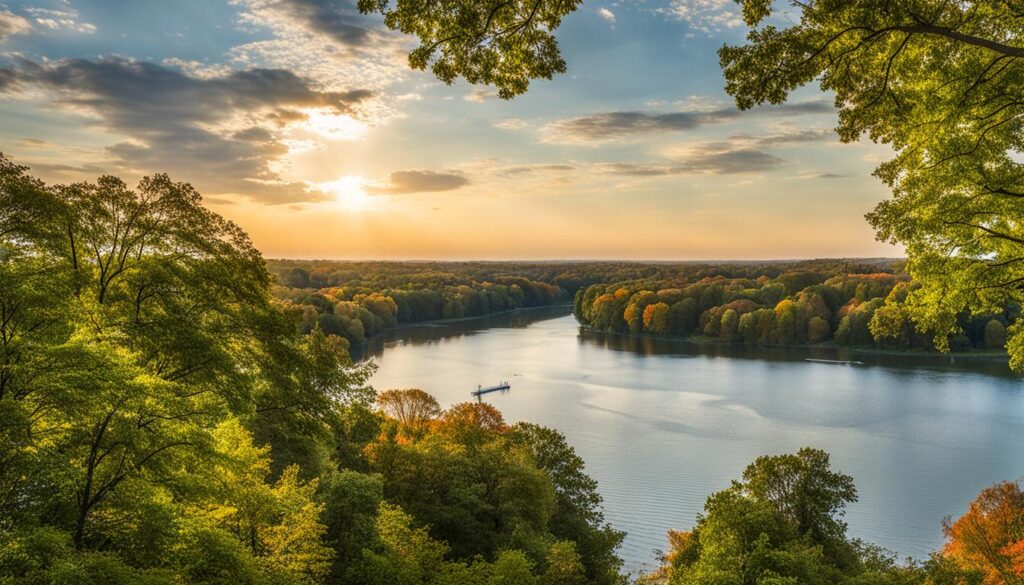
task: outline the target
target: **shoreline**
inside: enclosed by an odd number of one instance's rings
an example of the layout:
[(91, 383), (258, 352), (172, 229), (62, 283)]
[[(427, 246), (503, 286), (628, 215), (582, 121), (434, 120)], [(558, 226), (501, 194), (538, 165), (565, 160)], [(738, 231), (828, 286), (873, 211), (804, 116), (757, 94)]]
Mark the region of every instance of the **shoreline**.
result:
[(1008, 360), (1008, 354), (1004, 351), (943, 352), (914, 349), (908, 350), (877, 348), (851, 347), (840, 346), (831, 341), (814, 344), (761, 344), (749, 345), (742, 343), (728, 342), (700, 335), (686, 336), (661, 335), (627, 332), (610, 332), (600, 330), (588, 325), (579, 324), (580, 329), (597, 334), (642, 340), (649, 339), (688, 344), (695, 346), (705, 346), (744, 349), (756, 349), (760, 348), (771, 349), (820, 350), (882, 356), (922, 358), (932, 359), (937, 358), (964, 359), (982, 361), (1001, 361)]
[(363, 347), (380, 338), (390, 333), (420, 328), (431, 328), (444, 326), (450, 324), (487, 319), (492, 317), (543, 310), (560, 308), (569, 309), (568, 315), (572, 315), (572, 303), (550, 305), (534, 307), (524, 307), (506, 310), (485, 315), (463, 317), (421, 321), (401, 324), (385, 329), (357, 344), (350, 344), (350, 348)]

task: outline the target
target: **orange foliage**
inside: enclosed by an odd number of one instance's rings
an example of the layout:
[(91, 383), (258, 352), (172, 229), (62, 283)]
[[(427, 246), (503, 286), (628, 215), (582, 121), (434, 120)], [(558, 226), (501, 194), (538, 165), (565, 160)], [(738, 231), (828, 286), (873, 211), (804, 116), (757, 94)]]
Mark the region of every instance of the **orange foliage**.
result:
[(1005, 482), (985, 489), (969, 507), (968, 512), (954, 522), (947, 521), (943, 528), (948, 540), (943, 553), (954, 558), (967, 567), (984, 573), (986, 585), (1024, 585), (1024, 492), (1018, 482)]

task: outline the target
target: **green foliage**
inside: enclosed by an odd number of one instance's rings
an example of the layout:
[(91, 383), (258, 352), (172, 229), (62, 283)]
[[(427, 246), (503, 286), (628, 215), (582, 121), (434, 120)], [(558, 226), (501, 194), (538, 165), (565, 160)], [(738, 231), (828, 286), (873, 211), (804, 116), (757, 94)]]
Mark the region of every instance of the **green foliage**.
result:
[[(559, 510), (551, 471), (539, 465), (530, 448), (513, 440), (499, 412), (483, 404), (457, 405), (439, 417), (437, 403), (403, 423), (370, 409), (376, 394), (367, 384), (373, 366), (351, 363), (344, 340), (317, 327), (300, 334), (295, 308), (274, 302), (263, 261), (239, 228), (205, 209), (193, 188), (161, 176), (144, 179), (134, 191), (113, 176), (72, 186), (48, 187), (0, 157), (0, 495), (0, 583), (310, 585), (331, 582), (386, 583), (533, 583), (551, 562), (570, 571), (579, 565), (618, 568), (613, 544), (605, 550), (582, 541), (574, 558), (564, 544), (551, 555), (552, 542), (566, 539), (549, 531)], [(394, 326), (399, 304), (389, 296), (369, 292), (336, 300), (376, 327)], [(492, 287), (518, 302), (542, 304), (562, 294), (562, 288), (501, 276)], [(418, 436), (396, 442), (400, 425), (420, 426)], [(290, 278), (310, 278), (292, 270)]]
[(669, 532), (671, 551), (665, 556), (665, 564), (656, 572), (641, 578), (640, 583), (664, 583), (668, 585), (726, 584), (731, 585), (798, 584), (816, 585), (923, 584), (937, 571), (914, 564), (898, 565), (889, 553), (875, 547), (848, 540), (841, 517), (845, 506), (857, 498), (851, 477), (830, 470), (828, 454), (807, 447), (795, 454), (760, 457), (744, 471), (742, 480), (708, 498), (704, 513), (698, 517), (695, 528), (688, 532)]
[[(1015, 41), (1022, 33), (1019, 7), (1009, 2), (968, 1), (935, 3), (928, 0), (819, 0), (792, 3), (795, 24), (780, 29), (769, 17), (774, 7), (764, 0), (743, 0), (744, 16), (752, 27), (745, 46), (724, 46), (719, 53), (728, 89), (741, 109), (784, 102), (793, 90), (817, 80), (823, 89), (834, 93), (839, 113), (838, 133), (842, 141), (855, 141), (863, 135), (892, 147), (897, 155), (874, 172), (892, 191), (892, 198), (879, 204), (868, 216), (880, 239), (902, 244), (908, 253), (908, 269), (918, 287), (910, 292), (905, 303), (917, 327), (933, 335), (936, 348), (950, 350), (949, 338), (963, 330), (962, 315), (985, 316), (1021, 302), (1022, 256), (1021, 186), (1024, 176), (1015, 155), (1022, 148), (1022, 49)], [(1013, 367), (1024, 365), (1023, 346), (1012, 341), (1016, 331), (1011, 328), (1009, 350)]]
[(436, 0), (422, 0), (392, 3), (388, 0), (359, 0), (358, 7), (363, 12), (383, 13), (386, 27), (417, 36), (421, 44), (408, 55), (411, 68), (423, 70), (429, 67), (438, 78), (450, 85), (460, 76), (473, 83), (496, 85), (500, 97), (508, 99), (525, 92), (532, 78), (551, 79), (555, 73), (564, 73), (565, 65), (552, 32), (559, 26), (563, 17), (572, 12), (581, 4), (580, 0), (554, 2), (542, 0), (499, 0), (444, 2)]

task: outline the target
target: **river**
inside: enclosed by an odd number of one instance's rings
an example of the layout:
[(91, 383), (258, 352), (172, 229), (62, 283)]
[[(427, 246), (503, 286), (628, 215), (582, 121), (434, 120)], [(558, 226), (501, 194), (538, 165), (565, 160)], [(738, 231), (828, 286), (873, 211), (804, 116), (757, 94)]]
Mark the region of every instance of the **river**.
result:
[[(943, 544), (941, 521), (946, 515), (959, 516), (980, 490), (996, 482), (1024, 476), (1024, 383), (1000, 361), (859, 354), (793, 349), (764, 350), (605, 335), (581, 330), (565, 308), (551, 308), (444, 325), (401, 329), (376, 340), (363, 351), (380, 365), (371, 382), (378, 389), (419, 387), (433, 394), (445, 406), (470, 399), (470, 390), (509, 379), (512, 390), (485, 395), (511, 422), (526, 420), (559, 429), (584, 459), (604, 498), (607, 520), (628, 534), (620, 551), (629, 572), (654, 567), (668, 529), (690, 529), (708, 494), (726, 488), (757, 455), (791, 452), (808, 445), (830, 452), (834, 468), (853, 476), (860, 496), (846, 514), (851, 534), (905, 556), (923, 558)], [(860, 360), (864, 366), (806, 362), (807, 357)]]

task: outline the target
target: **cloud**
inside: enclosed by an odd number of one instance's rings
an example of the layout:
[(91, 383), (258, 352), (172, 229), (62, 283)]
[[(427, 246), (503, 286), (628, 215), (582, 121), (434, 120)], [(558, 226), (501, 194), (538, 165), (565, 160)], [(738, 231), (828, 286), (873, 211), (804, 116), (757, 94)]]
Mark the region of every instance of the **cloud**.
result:
[[(22, 34), (31, 30), (31, 25), (29, 21), (23, 17), (6, 10), (0, 9), (0, 43), (4, 42), (8, 37), (18, 34)], [(2, 83), (2, 78), (0, 78), (0, 83)]]
[(741, 27), (744, 23), (742, 17), (735, 0), (671, 0), (668, 7), (657, 10), (674, 19), (685, 22), (691, 28), (704, 33), (708, 33)]
[(277, 203), (318, 200), (324, 196), (302, 183), (285, 181), (273, 168), (289, 150), (279, 138), (282, 129), (306, 119), (303, 110), (332, 112), (340, 116), (352, 114), (371, 93), (367, 91), (327, 92), (312, 88), (307, 81), (289, 71), (266, 69), (237, 70), (221, 76), (200, 78), (159, 64), (109, 57), (97, 61), (74, 59), (39, 63), (18, 58), (13, 69), (6, 69), (6, 89), (43, 91), (57, 106), (89, 115), (100, 128), (130, 138), (106, 149), (117, 172), (142, 173), (165, 171), (182, 176), (211, 192), (242, 194), (260, 202)]
[(829, 172), (805, 172), (795, 177), (798, 179), (837, 179), (848, 178), (848, 176), (846, 175)]
[(500, 170), (499, 174), (505, 176), (517, 176), (534, 174), (553, 173), (564, 173), (576, 170), (576, 166), (565, 164), (533, 164), (531, 165), (515, 165), (506, 167)]
[(494, 97), (495, 97), (495, 92), (491, 90), (479, 88), (480, 89), (474, 89), (463, 97), (464, 100), (476, 103), (482, 103)]
[(728, 110), (720, 110), (715, 112), (686, 112), (654, 113), (617, 111), (589, 115), (553, 122), (543, 129), (544, 141), (576, 143), (600, 142), (631, 135), (687, 130), (691, 130), (704, 125), (723, 121), (735, 116)]
[[(720, 108), (711, 110), (695, 110), (665, 113), (632, 111), (613, 111), (554, 121), (542, 129), (542, 140), (546, 142), (588, 144), (597, 144), (613, 140), (649, 134), (693, 130), (703, 126), (725, 122), (741, 117), (745, 113), (733, 108)], [(747, 115), (795, 115), (829, 113), (834, 111), (831, 105), (823, 100), (757, 108), (750, 111)]]
[(253, 21), (260, 17), (268, 17), (272, 19), (283, 18), (304, 29), (325, 35), (340, 45), (356, 48), (370, 41), (376, 32), (370, 25), (373, 21), (360, 14), (353, 2), (344, 0), (234, 0), (233, 3), (245, 6), (248, 12), (242, 16)]
[(456, 190), (471, 183), (462, 173), (453, 172), (422, 170), (406, 170), (391, 173), (385, 185), (368, 187), (367, 191), (372, 193), (389, 194), (402, 194), (428, 192), (438, 192)]
[(699, 174), (722, 175), (766, 172), (781, 164), (783, 160), (769, 153), (751, 149), (735, 149), (723, 144), (705, 144), (701, 148), (674, 161), (658, 163), (644, 162), (629, 162), (599, 163), (595, 166), (599, 172), (616, 175), (637, 176), (654, 176)]
[(522, 119), (514, 118), (509, 118), (505, 119), (500, 119), (492, 123), (494, 127), (507, 130), (519, 130), (528, 127), (528, 123)]
[[(728, 140), (685, 144), (665, 149), (661, 152), (666, 160), (661, 162), (618, 162), (597, 164), (598, 171), (610, 174), (633, 176), (655, 176), (701, 174), (724, 175), (767, 172), (781, 165), (785, 161), (768, 151), (773, 147), (802, 144), (830, 140), (835, 136), (831, 130), (787, 128), (783, 132), (759, 136), (744, 134), (731, 135)], [(815, 177), (826, 178), (823, 174)]]
[(42, 27), (55, 31), (68, 30), (87, 34), (91, 34), (95, 32), (96, 28), (93, 24), (79, 21), (79, 13), (73, 9), (61, 10), (57, 10), (34, 7), (30, 7), (25, 9), (32, 17), (36, 24)]
[(602, 7), (597, 10), (599, 16), (608, 22), (612, 24), (616, 23), (616, 17), (614, 13), (610, 9)]
[[(272, 38), (243, 44), (231, 49), (228, 55), (232, 62), (241, 67), (262, 67), (287, 69), (315, 81), (325, 89), (337, 91), (355, 86), (379, 90), (405, 77), (408, 67), (404, 36), (385, 29), (380, 18), (360, 14), (352, 0), (230, 0), (233, 5), (240, 7), (239, 23), (249, 32), (270, 32)], [(384, 119), (394, 114), (382, 99), (373, 103), (378, 110), (376, 117)]]

